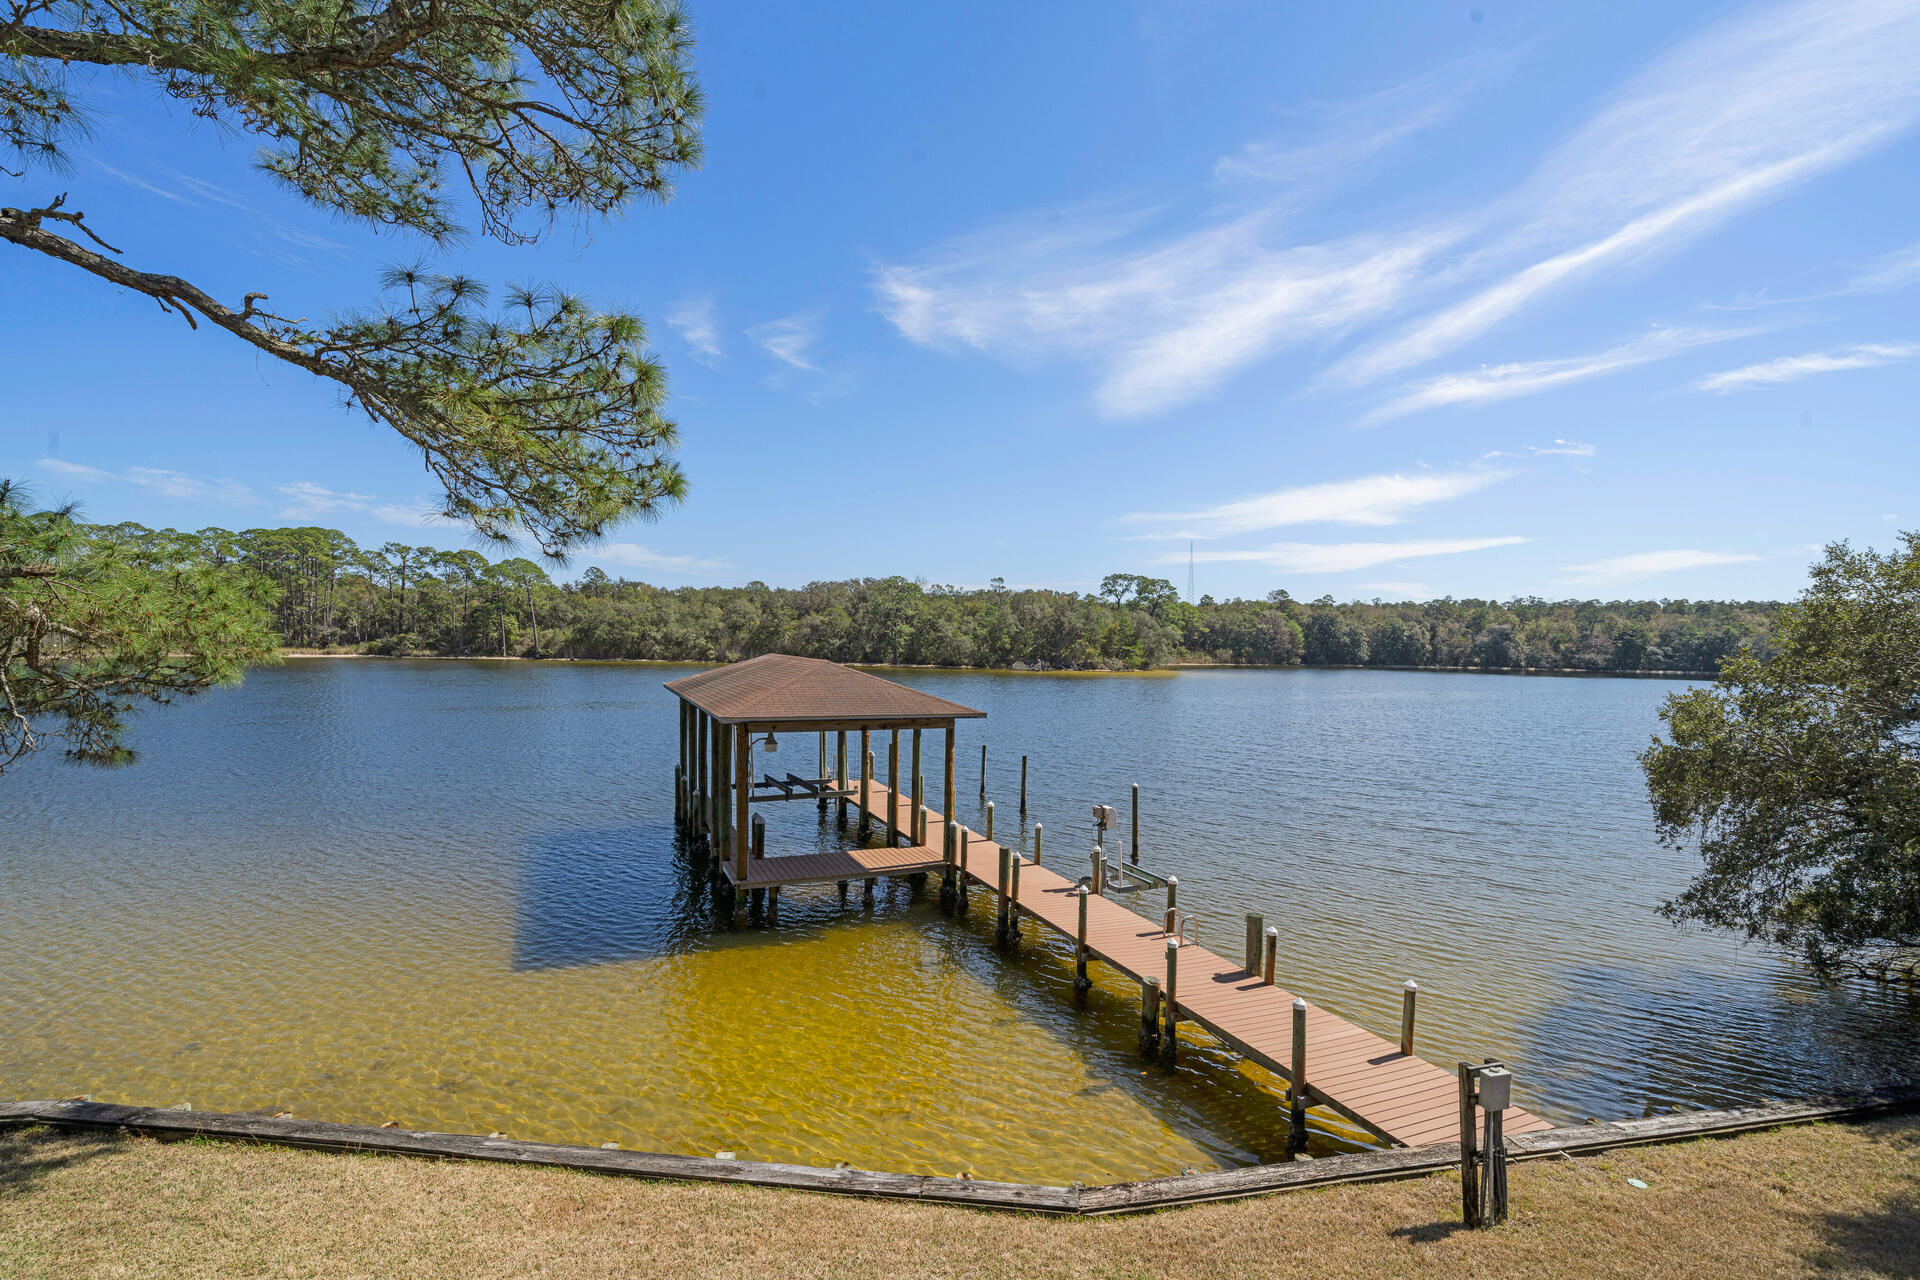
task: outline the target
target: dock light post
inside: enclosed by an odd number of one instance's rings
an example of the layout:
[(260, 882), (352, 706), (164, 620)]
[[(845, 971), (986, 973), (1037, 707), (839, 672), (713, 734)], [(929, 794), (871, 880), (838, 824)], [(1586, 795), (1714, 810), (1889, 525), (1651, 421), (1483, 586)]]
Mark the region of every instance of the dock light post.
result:
[(1412, 1056), (1413, 1050), (1416, 1003), (1418, 988), (1417, 981), (1408, 978), (1403, 985), (1403, 1001), (1400, 1040), (1400, 1053), (1405, 1056)]
[(1308, 1007), (1304, 998), (1296, 997), (1292, 1006), (1292, 1037), (1288, 1152), (1296, 1155), (1305, 1151), (1307, 1144), (1306, 1115), (1306, 1016)]

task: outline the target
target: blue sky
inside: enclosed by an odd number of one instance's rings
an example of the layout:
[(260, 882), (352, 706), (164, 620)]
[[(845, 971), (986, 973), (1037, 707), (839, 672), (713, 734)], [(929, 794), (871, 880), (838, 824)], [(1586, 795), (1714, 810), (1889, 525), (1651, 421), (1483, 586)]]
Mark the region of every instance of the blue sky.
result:
[[(475, 239), (436, 262), (494, 282), (548, 280), (642, 315), (670, 372), (691, 496), (657, 524), (628, 525), (571, 563), (668, 585), (887, 575), (1088, 589), (1116, 569), (1186, 579), (1190, 541), (1201, 593), (1378, 596), (1784, 597), (1797, 591), (1820, 543), (1884, 545), (1920, 520), (1920, 314), (1920, 5), (1846, 0), (1814, 4), (1513, 6), (1154, 4), (692, 5), (708, 107), (705, 167), (681, 176), (674, 200), (516, 250)], [(186, 527), (326, 523), (370, 544), (472, 545), (461, 529), (432, 520), (433, 486), (399, 438), (342, 409), (334, 388), (61, 265), (0, 246), (0, 471), (81, 501), (90, 518)], [(370, 302), (380, 268), (424, 249), (310, 212), (254, 171), (250, 140), (215, 130), (132, 80), (94, 79), (95, 128), (64, 174), (0, 180), (0, 202), (29, 205), (60, 191), (137, 267), (180, 274), (228, 301), (263, 290), (284, 315), (317, 317)]]

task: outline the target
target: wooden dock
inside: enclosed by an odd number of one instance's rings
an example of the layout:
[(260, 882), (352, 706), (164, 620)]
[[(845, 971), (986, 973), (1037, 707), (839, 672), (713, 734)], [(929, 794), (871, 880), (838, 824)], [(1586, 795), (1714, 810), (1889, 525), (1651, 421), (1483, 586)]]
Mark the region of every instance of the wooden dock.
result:
[[(1458, 1140), (1461, 1130), (1458, 1075), (1432, 1064), (1308, 1001), (1306, 1013), (1305, 1096), (1388, 1142), (1413, 1148)], [(1190, 941), (1178, 948), (1177, 1018), (1199, 1026), (1272, 1073), (1291, 1081), (1293, 992), (1263, 982), (1244, 967)], [(945, 817), (929, 809), (924, 845), (755, 860), (747, 884), (799, 883), (873, 875), (944, 871)], [(1088, 895), (1086, 945), (1091, 956), (1138, 982), (1165, 976), (1169, 936), (1161, 926), (1104, 897)], [(1021, 857), (1018, 908), (1072, 940), (1078, 936), (1080, 869), (1070, 857), (1061, 859), (1073, 879)], [(1000, 845), (968, 829), (966, 877), (998, 893)], [(884, 833), (890, 792), (881, 782), (853, 780), (851, 803), (865, 810)], [(1516, 1107), (1505, 1110), (1505, 1131), (1510, 1137), (1550, 1129), (1553, 1125)], [(841, 857), (851, 866), (879, 870), (813, 871), (814, 862)], [(899, 872), (878, 867), (887, 856), (907, 859)], [(912, 827), (901, 802), (901, 826)]]

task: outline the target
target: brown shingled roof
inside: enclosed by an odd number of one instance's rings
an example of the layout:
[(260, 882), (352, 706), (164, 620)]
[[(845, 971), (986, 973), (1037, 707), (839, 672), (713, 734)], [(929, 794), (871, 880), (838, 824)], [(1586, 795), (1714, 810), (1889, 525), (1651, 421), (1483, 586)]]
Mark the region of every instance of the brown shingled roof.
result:
[(983, 717), (985, 713), (831, 661), (779, 654), (769, 654), (667, 682), (665, 688), (724, 723), (786, 723), (822, 721), (881, 723), (906, 720), (939, 720)]

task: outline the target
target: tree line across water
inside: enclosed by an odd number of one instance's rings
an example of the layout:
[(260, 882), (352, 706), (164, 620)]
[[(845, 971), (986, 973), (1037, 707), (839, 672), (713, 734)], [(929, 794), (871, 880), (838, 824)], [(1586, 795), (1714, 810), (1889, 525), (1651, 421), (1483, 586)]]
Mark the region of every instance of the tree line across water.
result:
[(127, 524), (90, 527), (92, 537), (157, 563), (226, 568), (270, 586), (273, 623), (287, 648), (409, 654), (722, 661), (779, 651), (857, 663), (1029, 669), (1126, 670), (1195, 663), (1710, 673), (1745, 646), (1765, 653), (1777, 602), (1442, 599), (1418, 603), (1302, 601), (1279, 588), (1258, 599), (1184, 601), (1167, 580), (1129, 574), (1110, 574), (1095, 592), (939, 586), (901, 577), (815, 582), (803, 587), (660, 587), (587, 569), (575, 583), (557, 584), (535, 561), (389, 543), (365, 549), (337, 530), (314, 527), (184, 532)]

